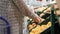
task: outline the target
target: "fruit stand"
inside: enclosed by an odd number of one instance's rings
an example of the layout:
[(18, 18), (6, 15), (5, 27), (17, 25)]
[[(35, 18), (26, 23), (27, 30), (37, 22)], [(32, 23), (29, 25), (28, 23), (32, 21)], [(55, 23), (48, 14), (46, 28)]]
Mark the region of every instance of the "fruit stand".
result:
[[(31, 20), (29, 20), (28, 29), (29, 30), (29, 34), (55, 34), (56, 30), (53, 29), (57, 29), (57, 27), (59, 28), (59, 25), (58, 25), (58, 18), (56, 18), (57, 17), (56, 14), (54, 13), (54, 11), (57, 11), (58, 9), (52, 10), (50, 9), (51, 7), (44, 8), (44, 10), (39, 11), (40, 8), (35, 10), (36, 12), (34, 12), (42, 18), (42, 23), (41, 24), (37, 24)], [(48, 10), (50, 9), (51, 11)], [(46, 11), (48, 11), (47, 13)], [(41, 16), (41, 15), (43, 15)], [(56, 27), (56, 26), (58, 26)], [(52, 8), (53, 9), (53, 8)], [(38, 11), (37, 10), (38, 10)]]

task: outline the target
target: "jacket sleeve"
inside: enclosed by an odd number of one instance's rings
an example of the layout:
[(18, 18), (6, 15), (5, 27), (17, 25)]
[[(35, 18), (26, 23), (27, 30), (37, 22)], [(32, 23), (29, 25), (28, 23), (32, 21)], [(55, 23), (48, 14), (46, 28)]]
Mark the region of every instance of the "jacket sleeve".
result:
[(27, 16), (33, 19), (34, 19), (39, 16), (37, 15), (28, 8), (26, 4), (25, 4), (23, 0), (13, 0), (13, 1), (16, 5), (21, 12), (22, 10), (23, 15)]

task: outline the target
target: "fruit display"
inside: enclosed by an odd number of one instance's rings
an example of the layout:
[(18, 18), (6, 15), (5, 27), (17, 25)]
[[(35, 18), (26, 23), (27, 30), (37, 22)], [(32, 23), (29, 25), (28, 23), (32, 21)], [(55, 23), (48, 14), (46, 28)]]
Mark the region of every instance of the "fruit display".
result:
[(29, 34), (39, 34), (51, 26), (51, 22), (49, 22), (45, 25), (40, 25), (42, 26), (38, 25), (33, 29), (31, 31)]
[[(29, 26), (28, 24), (28, 29), (30, 33), (28, 34), (39, 34), (50, 26), (52, 24), (50, 22), (45, 25), (41, 25), (37, 24), (34, 22), (30, 21)], [(38, 11), (37, 15), (39, 13), (39, 16), (42, 17), (46, 14), (44, 14), (42, 13), (41, 15)], [(41, 18), (42, 22), (46, 20), (42, 18)], [(44, 7), (45, 10), (47, 7)], [(39, 9), (40, 11), (40, 8)], [(43, 10), (42, 9), (42, 11), (43, 11)], [(46, 18), (47, 18), (47, 17), (46, 16)], [(48, 24), (49, 24), (49, 25), (48, 26)]]
[(45, 13), (50, 13), (51, 7), (50, 7), (43, 12)]
[(28, 30), (30, 30), (36, 26), (36, 25), (37, 24), (33, 23), (28, 26)]
[[(28, 25), (29, 34), (40, 34), (49, 28), (53, 25), (51, 25), (50, 18), (52, 18), (50, 17), (51, 13), (50, 13), (51, 7), (48, 8), (46, 7), (42, 9), (42, 8), (38, 8), (38, 9), (36, 9), (37, 12), (36, 13), (39, 16), (41, 17), (42, 23), (41, 24), (36, 24), (36, 22), (30, 22), (31, 24)], [(57, 20), (55, 20), (55, 23)], [(42, 13), (41, 11), (43, 11)], [(54, 14), (54, 15), (56, 15)], [(47, 8), (47, 9), (46, 9)], [(46, 9), (46, 10), (45, 9)], [(40, 11), (40, 12), (39, 11)]]
[[(41, 8), (35, 9), (36, 12), (48, 13), (50, 14), (51, 12), (51, 7), (45, 7)], [(59, 9), (59, 8), (55, 8), (55, 10), (60, 10)], [(55, 11), (57, 12), (59, 11)]]
[(42, 8), (38, 7), (40, 8), (35, 9), (35, 11), (42, 11), (48, 7), (40, 7)]
[[(37, 26), (36, 22), (32, 22), (32, 23), (28, 25), (28, 30), (30, 30)], [(41, 19), (43, 23), (43, 21), (46, 19)], [(38, 22), (38, 24), (39, 24), (39, 23)]]

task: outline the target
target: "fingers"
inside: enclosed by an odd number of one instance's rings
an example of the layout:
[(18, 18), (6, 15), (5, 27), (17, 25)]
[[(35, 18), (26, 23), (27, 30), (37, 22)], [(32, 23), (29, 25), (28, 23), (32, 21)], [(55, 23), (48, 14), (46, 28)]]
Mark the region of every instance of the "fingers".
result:
[(33, 21), (37, 23), (41, 23), (42, 19), (40, 17), (36, 17)]

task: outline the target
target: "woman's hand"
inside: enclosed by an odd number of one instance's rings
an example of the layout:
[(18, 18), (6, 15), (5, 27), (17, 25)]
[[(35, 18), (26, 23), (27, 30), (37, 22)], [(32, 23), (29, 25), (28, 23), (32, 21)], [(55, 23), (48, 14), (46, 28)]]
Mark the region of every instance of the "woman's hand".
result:
[(39, 17), (37, 17), (34, 19), (32, 20), (37, 23), (41, 23), (42, 21), (43, 20)]

